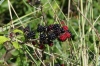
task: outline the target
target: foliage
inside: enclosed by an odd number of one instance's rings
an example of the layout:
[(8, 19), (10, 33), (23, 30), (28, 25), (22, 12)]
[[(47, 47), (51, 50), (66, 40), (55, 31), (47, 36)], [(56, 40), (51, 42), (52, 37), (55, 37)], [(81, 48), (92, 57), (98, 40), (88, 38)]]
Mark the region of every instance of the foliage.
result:
[[(25, 1), (27, 0), (21, 0), (13, 1), (15, 0), (8, 1), (10, 0), (5, 0), (0, 6), (0, 27), (1, 25), (0, 32), (0, 66), (7, 66), (9, 65), (16, 66), (55, 66), (58, 64), (60, 64), (60, 66), (98, 66), (100, 65), (99, 58), (99, 44), (100, 39), (99, 35), (100, 31), (100, 22), (99, 24), (100, 19), (98, 18), (100, 18), (99, 11), (100, 13), (99, 2), (100, 4), (99, 0), (91, 0), (87, 1), (87, 0), (82, 1), (76, 0), (41, 0), (40, 2), (36, 2), (39, 0), (33, 0), (31, 3), (31, 0)], [(56, 39), (53, 41), (53, 45), (52, 47), (46, 44), (44, 49), (38, 48), (40, 47), (38, 44), (39, 40), (38, 39), (41, 33), (42, 32), (38, 33), (36, 30), (38, 26), (38, 24), (45, 26), (48, 26), (52, 24), (59, 24), (62, 26), (63, 26), (67, 25), (72, 34), (71, 39), (67, 39), (67, 40), (63, 42)], [(29, 30), (31, 31), (35, 31), (36, 33), (35, 39), (31, 40), (32, 39), (27, 39), (27, 35)], [(29, 26), (28, 31), (24, 31), (25, 27), (26, 27)], [(47, 36), (49, 32), (45, 32), (45, 33)], [(35, 43), (31, 42), (33, 41), (37, 41)], [(49, 31), (52, 32), (53, 32), (53, 30)], [(42, 48), (44, 48), (43, 45)], [(4, 61), (3, 59), (4, 57)]]

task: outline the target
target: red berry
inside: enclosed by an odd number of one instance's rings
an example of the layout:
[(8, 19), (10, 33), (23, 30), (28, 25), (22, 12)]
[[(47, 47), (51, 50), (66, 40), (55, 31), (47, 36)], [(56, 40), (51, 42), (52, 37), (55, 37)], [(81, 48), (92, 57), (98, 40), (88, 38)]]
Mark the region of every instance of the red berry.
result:
[(37, 43), (34, 41), (32, 41), (32, 44), (35, 45)]
[(53, 45), (53, 43), (51, 43), (48, 45), (52, 47)]
[(66, 23), (63, 21), (61, 21), (61, 24), (64, 25)]
[(71, 38), (71, 33), (70, 32), (66, 32), (65, 34), (66, 38)]
[(64, 64), (61, 64), (61, 66), (64, 66)]
[(58, 37), (59, 41), (65, 41), (67, 39), (66, 34), (66, 32), (62, 34)]
[(68, 27), (67, 26), (63, 26), (61, 27), (65, 30), (63, 31), (67, 31), (68, 29)]
[(10, 38), (13, 38), (14, 37), (14, 33), (12, 31), (9, 35)]
[(39, 47), (40, 49), (44, 49), (46, 47), (42, 44), (40, 44)]
[(71, 33), (67, 31), (66, 32), (62, 34), (58, 37), (59, 41), (63, 41), (62, 42), (66, 40), (67, 38), (71, 38)]
[(32, 0), (28, 0), (28, 2), (32, 2)]

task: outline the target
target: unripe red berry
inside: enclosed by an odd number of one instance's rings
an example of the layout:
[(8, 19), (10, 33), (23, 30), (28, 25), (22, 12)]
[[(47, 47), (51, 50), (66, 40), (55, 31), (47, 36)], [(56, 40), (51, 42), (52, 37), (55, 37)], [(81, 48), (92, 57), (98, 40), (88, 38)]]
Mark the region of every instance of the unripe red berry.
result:
[(58, 40), (63, 42), (64, 41), (69, 38), (71, 38), (71, 33), (67, 31), (65, 33), (61, 34), (58, 38)]
[(39, 49), (44, 49), (46, 47), (42, 44), (40, 44), (39, 47)]
[(52, 41), (48, 41), (50, 42), (48, 43), (51, 48), (53, 46), (53, 42)]
[(12, 31), (9, 35), (10, 38), (13, 38), (14, 37), (14, 33)]
[(66, 34), (66, 32), (62, 34), (58, 37), (58, 40), (63, 42), (64, 41), (67, 39)]
[(61, 66), (64, 66), (64, 64), (61, 64)]
[(32, 41), (32, 44), (35, 45), (37, 43), (34, 41)]
[(66, 38), (71, 38), (71, 33), (70, 32), (66, 32), (65, 34)]
[(65, 30), (63, 31), (67, 31), (68, 30), (68, 26), (63, 26), (61, 27)]

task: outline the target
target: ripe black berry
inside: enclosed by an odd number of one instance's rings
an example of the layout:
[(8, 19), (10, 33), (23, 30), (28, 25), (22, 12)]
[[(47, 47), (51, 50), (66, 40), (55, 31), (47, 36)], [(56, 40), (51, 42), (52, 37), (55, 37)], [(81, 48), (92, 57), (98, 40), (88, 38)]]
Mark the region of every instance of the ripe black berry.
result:
[(62, 28), (60, 28), (61, 33), (64, 33), (66, 31)]
[(26, 36), (28, 39), (32, 39), (35, 38), (35, 32), (34, 31), (30, 31)]
[(30, 32), (31, 31), (29, 26), (26, 26), (23, 31), (25, 32), (23, 33)]
[(53, 30), (53, 25), (49, 25), (47, 28), (47, 31)]
[(53, 27), (54, 30), (56, 30), (60, 29), (60, 25), (58, 24), (54, 24)]
[(61, 30), (59, 28), (58, 30), (54, 30), (55, 35), (58, 36), (61, 34)]
[(48, 40), (47, 39), (42, 41), (44, 45), (45, 44), (48, 44)]
[(55, 63), (54, 66), (60, 66), (60, 64), (59, 63)]
[(49, 33), (48, 35), (48, 39), (51, 40), (52, 40), (56, 39), (56, 35), (53, 33)]
[(37, 32), (41, 32), (46, 31), (46, 27), (41, 25), (38, 25), (37, 30)]
[(47, 34), (43, 33), (41, 34), (40, 35), (40, 41), (42, 41), (46, 40), (46, 35)]

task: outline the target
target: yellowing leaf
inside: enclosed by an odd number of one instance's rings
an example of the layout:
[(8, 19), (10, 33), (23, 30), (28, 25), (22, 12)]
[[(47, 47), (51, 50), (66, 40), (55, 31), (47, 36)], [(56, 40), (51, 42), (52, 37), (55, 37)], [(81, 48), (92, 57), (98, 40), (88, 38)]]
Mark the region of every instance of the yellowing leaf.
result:
[(17, 33), (17, 32), (23, 34), (23, 31), (19, 30), (20, 29), (16, 29), (12, 32)]
[(7, 41), (9, 41), (9, 39), (4, 36), (0, 36), (0, 44), (2, 44)]

